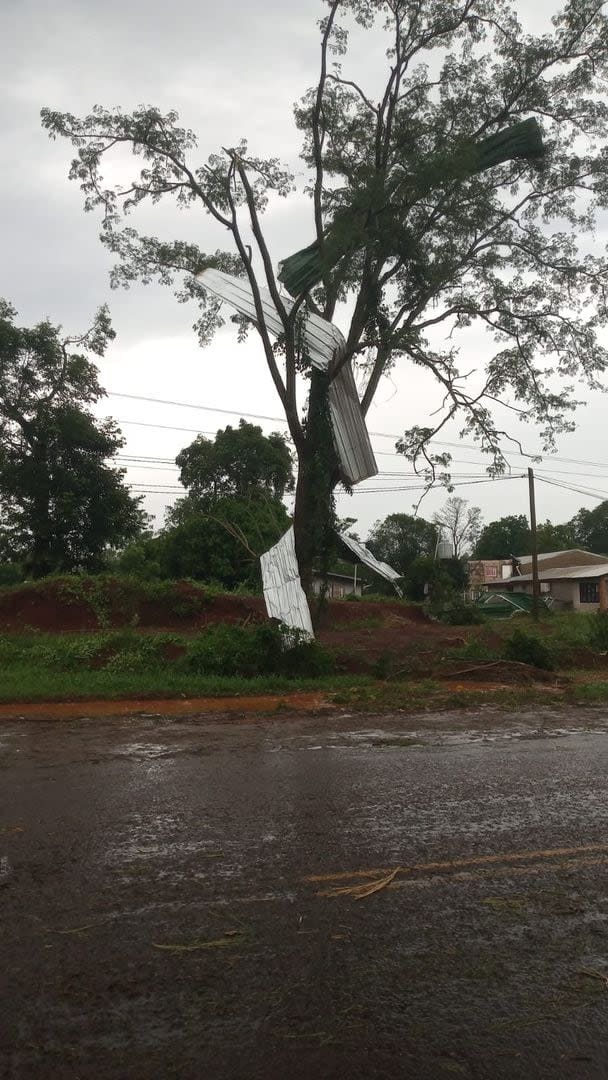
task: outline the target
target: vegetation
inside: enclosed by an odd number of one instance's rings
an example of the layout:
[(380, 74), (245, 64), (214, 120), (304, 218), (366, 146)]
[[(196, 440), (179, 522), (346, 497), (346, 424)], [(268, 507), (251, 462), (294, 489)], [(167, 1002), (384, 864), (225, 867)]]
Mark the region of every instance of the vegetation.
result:
[[(272, 662), (266, 649), (256, 669), (255, 652), (256, 632), (250, 628), (221, 627), (221, 636), (210, 630), (194, 637), (176, 634), (141, 634), (133, 630), (70, 635), (38, 634), (0, 635), (0, 701), (43, 701), (100, 698), (112, 699), (163, 696), (223, 696), (337, 688), (365, 684), (365, 677), (331, 675), (332, 658), (315, 643), (310, 647), (287, 639), (272, 627), (273, 641), (279, 648)], [(249, 660), (246, 672), (236, 671), (232, 658), (233, 648)]]
[(413, 561), (419, 557), (434, 557), (437, 541), (437, 530), (435, 526), (421, 517), (403, 513), (389, 514), (384, 520), (375, 522), (366, 542), (373, 554), (379, 559), (387, 563), (403, 575), (407, 573)]
[(241, 420), (238, 427), (219, 430), (213, 440), (199, 436), (178, 454), (176, 461), (180, 469), (180, 480), (188, 492), (168, 510), (165, 526), (156, 536), (138, 540), (123, 551), (115, 562), (119, 571), (138, 574), (149, 579), (189, 579), (214, 583), (227, 589), (260, 587), (259, 556), (276, 542), (289, 526), (289, 518), (282, 498), (294, 485), (291, 456), (283, 437), (278, 434), (264, 435), (260, 427)]
[(555, 667), (555, 655), (549, 644), (538, 636), (517, 627), (507, 641), (505, 648), (505, 657), (511, 660), (532, 665), (539, 668), (550, 670)]
[[(525, 34), (514, 9), (502, 0), (407, 3), (403, 0), (328, 0), (321, 24), (320, 77), (295, 110), (312, 199), (313, 248), (321, 262), (321, 283), (298, 301), (331, 321), (340, 303), (350, 301), (346, 349), (331, 376), (351, 360), (368, 374), (361, 407), (367, 412), (381, 380), (394, 363), (418, 365), (435, 377), (445, 398), (443, 414), (404, 433), (398, 449), (422, 468), (429, 482), (449, 473), (449, 455), (432, 453), (428, 443), (449, 419), (456, 417), (489, 455), (493, 472), (506, 468), (502, 435), (490, 412), (497, 399), (533, 425), (543, 446), (551, 447), (558, 432), (570, 430), (575, 381), (593, 384), (608, 362), (600, 335), (608, 317), (604, 300), (605, 260), (587, 243), (608, 200), (605, 147), (608, 119), (603, 93), (608, 57), (608, 22), (596, 0), (570, 0), (541, 35)], [(196, 161), (194, 133), (180, 126), (177, 113), (144, 106), (130, 112), (99, 106), (82, 118), (45, 107), (41, 119), (50, 136), (68, 139), (76, 151), (70, 174), (82, 187), (86, 209), (102, 213), (102, 240), (117, 259), (112, 283), (128, 286), (135, 280), (176, 284), (178, 298), (196, 303), (198, 339), (206, 345), (221, 322), (220, 308), (195, 277), (209, 266), (248, 277), (259, 310), (259, 281), (271, 291), (283, 330), (277, 348), (262, 317), (256, 320), (256, 330), (293, 439), (299, 466), (295, 515), (296, 545), (302, 579), (308, 582), (315, 552), (306, 508), (315, 494), (315, 425), (306, 425), (298, 413), (298, 375), (312, 377), (297, 313), (282, 302), (262, 226), (262, 212), (294, 189), (294, 178), (277, 158), (261, 160), (243, 142)], [(233, 251), (206, 253), (190, 242), (158, 240), (122, 223), (122, 215), (165, 199), (206, 213), (231, 236)], [(538, 152), (481, 168), (471, 145), (533, 116), (542, 118), (546, 154), (539, 168)], [(346, 65), (349, 29), (357, 24), (369, 34), (369, 48), (385, 48), (387, 62), (385, 86), (369, 88)], [(462, 332), (474, 324), (488, 331), (487, 361), (469, 387), (469, 364)], [(110, 186), (102, 177), (116, 170), (105, 159), (116, 151), (120, 168), (125, 147), (142, 160), (142, 169)], [(323, 494), (328, 503), (340, 473), (333, 469)], [(437, 329), (450, 344), (437, 345)], [(335, 240), (344, 257), (335, 259)]]
[(481, 526), (481, 510), (477, 507), (471, 507), (466, 500), (460, 497), (450, 497), (442, 509), (434, 515), (434, 523), (439, 529), (443, 537), (448, 539), (451, 546), (453, 558), (460, 559), (472, 551), (478, 538)]
[(88, 358), (88, 353), (101, 357), (114, 336), (106, 308), (100, 309), (89, 331), (78, 337), (62, 337), (61, 328), (45, 321), (28, 330), (15, 325), (16, 312), (6, 301), (0, 300), (0, 560), (13, 565), (20, 563), (26, 574), (37, 578), (51, 573), (101, 569), (108, 546), (117, 547), (142, 531), (146, 517), (124, 483), (124, 471), (110, 463), (124, 442), (113, 420), (96, 421), (88, 407), (103, 396), (96, 367)]
[(256, 494), (279, 500), (294, 489), (293, 469), (290, 452), (283, 436), (275, 432), (266, 437), (260, 427), (240, 419), (238, 429), (229, 425), (224, 429), (219, 429), (213, 441), (200, 435), (177, 455), (176, 462), (180, 470), (180, 480), (192, 499), (201, 500), (232, 497), (249, 498)]

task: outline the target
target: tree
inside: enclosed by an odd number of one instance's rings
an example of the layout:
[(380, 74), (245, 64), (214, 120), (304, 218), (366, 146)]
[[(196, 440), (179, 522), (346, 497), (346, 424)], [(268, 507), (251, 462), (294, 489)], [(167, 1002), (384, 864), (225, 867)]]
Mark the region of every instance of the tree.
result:
[(419, 556), (434, 556), (437, 540), (437, 530), (435, 526), (422, 518), (402, 513), (388, 515), (384, 520), (375, 523), (366, 543), (374, 555), (381, 560), (386, 562), (401, 573), (405, 575), (412, 562)]
[(124, 471), (107, 463), (125, 443), (113, 421), (98, 422), (86, 407), (101, 398), (104, 393), (99, 384), (97, 370), (86, 354), (102, 355), (113, 334), (106, 308), (99, 310), (90, 330), (76, 338), (62, 338), (60, 328), (45, 320), (30, 330), (15, 326), (16, 311), (5, 301), (0, 301), (0, 507), (2, 514), (0, 547), (36, 578), (57, 571), (99, 570), (108, 546), (117, 546), (140, 532), (146, 517), (124, 483)]
[(259, 495), (248, 497), (226, 496), (211, 500), (187, 496), (169, 510), (166, 526), (158, 538), (158, 558), (162, 577), (170, 578), (191, 578), (220, 584), (229, 590), (244, 585), (252, 587), (259, 585), (260, 579), (259, 555), (273, 546), (289, 526), (289, 519), (286, 508), (280, 500)]
[[(144, 106), (131, 112), (97, 106), (84, 118), (44, 108), (41, 118), (51, 137), (67, 137), (77, 151), (69, 175), (83, 187), (86, 209), (103, 212), (102, 240), (117, 257), (112, 284), (129, 286), (133, 281), (176, 283), (178, 297), (198, 304), (196, 331), (205, 345), (221, 322), (218, 302), (207, 295), (194, 275), (210, 266), (247, 277), (256, 305), (256, 331), (287, 420), (298, 463), (294, 524), (301, 578), (308, 587), (313, 558), (332, 533), (332, 492), (341, 477), (328, 433), (327, 393), (342, 365), (354, 362), (368, 375), (361, 406), (366, 414), (382, 377), (399, 361), (431, 371), (444, 395), (444, 410), (433, 426), (420, 424), (404, 434), (397, 447), (424, 472), (429, 484), (449, 473), (450, 455), (434, 453), (430, 443), (450, 418), (461, 420), (464, 432), (478, 439), (494, 474), (506, 469), (502, 429), (490, 411), (497, 401), (533, 427), (547, 450), (560, 432), (571, 430), (575, 381), (594, 386), (608, 359), (597, 333), (607, 322), (605, 258), (588, 247), (597, 213), (608, 203), (607, 160), (608, 107), (604, 93), (608, 54), (608, 22), (597, 0), (569, 0), (542, 35), (526, 34), (506, 0), (325, 0), (319, 78), (296, 109), (296, 122), (303, 134), (315, 237), (310, 250), (321, 263), (321, 282), (289, 308), (280, 292), (262, 225), (262, 212), (293, 190), (293, 176), (277, 159), (258, 159), (243, 142), (196, 162), (194, 132), (179, 126), (177, 113)], [(122, 215), (165, 198), (205, 212), (231, 236), (234, 252), (203, 252), (197, 245), (143, 235), (121, 224)], [(299, 312), (309, 309), (330, 320), (347, 299), (350, 321), (345, 348), (327, 375), (311, 371), (301, 340)], [(384, 35), (388, 60), (384, 88), (370, 90), (343, 68), (353, 21), (372, 35)], [(537, 153), (515, 154), (479, 171), (479, 148), (501, 144), (506, 127), (540, 116), (547, 152), (539, 169)], [(473, 325), (486, 328), (490, 340), (483, 371), (460, 370), (461, 331)], [(128, 147), (144, 162), (139, 172), (112, 188), (102, 178), (106, 156)], [(260, 282), (270, 290), (283, 330), (278, 347), (272, 341), (261, 307)], [(300, 373), (311, 380), (307, 417), (299, 417), (297, 392)], [(250, 220), (254, 248), (249, 247), (243, 218)]]
[(450, 597), (461, 596), (468, 582), (467, 565), (461, 560), (455, 558), (439, 560), (430, 555), (419, 555), (410, 564), (405, 575), (404, 584), (405, 593), (408, 598), (415, 601), (427, 600), (440, 608)]
[(569, 524), (573, 530), (576, 546), (586, 549), (599, 554), (608, 554), (608, 500), (602, 502), (591, 510), (582, 507)]
[(567, 550), (577, 546), (572, 523), (555, 524), (548, 520), (538, 525), (537, 531), (538, 545), (538, 549), (539, 553), (557, 552)]
[(158, 575), (165, 578), (186, 577), (220, 584), (227, 588), (258, 585), (260, 580), (259, 556), (276, 542), (290, 523), (282, 498), (286, 491), (294, 490), (291, 455), (283, 437), (276, 433), (264, 437), (261, 428), (241, 420), (237, 429), (230, 426), (218, 431), (213, 441), (200, 436), (177, 455), (176, 462), (180, 468), (180, 479), (188, 493), (168, 510), (165, 526), (158, 536), (131, 546), (121, 556), (121, 565), (133, 568), (144, 576)]
[(258, 493), (281, 500), (286, 491), (292, 491), (294, 486), (291, 456), (283, 436), (277, 433), (264, 437), (261, 428), (240, 419), (238, 428), (228, 427), (219, 431), (213, 441), (200, 436), (177, 455), (176, 462), (180, 469), (180, 480), (194, 497), (223, 495), (245, 497)]
[(481, 528), (481, 510), (477, 507), (469, 507), (467, 500), (459, 497), (450, 497), (441, 511), (435, 514), (433, 520), (435, 524), (451, 540), (453, 558), (458, 560), (474, 548)]
[(478, 559), (506, 559), (512, 556), (527, 555), (531, 554), (532, 546), (531, 534), (527, 516), (522, 515), (509, 515), (489, 523), (482, 528), (474, 550), (474, 556)]

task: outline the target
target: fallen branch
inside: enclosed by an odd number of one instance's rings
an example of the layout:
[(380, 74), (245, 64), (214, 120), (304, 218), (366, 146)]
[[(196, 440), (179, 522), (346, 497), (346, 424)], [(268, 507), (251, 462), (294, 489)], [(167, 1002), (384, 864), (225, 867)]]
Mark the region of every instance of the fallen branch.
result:
[(356, 900), (362, 899), (375, 893), (389, 886), (395, 878), (402, 868), (397, 867), (384, 877), (371, 882), (357, 885), (339, 887), (328, 893), (322, 894), (334, 897), (340, 895), (350, 895)]

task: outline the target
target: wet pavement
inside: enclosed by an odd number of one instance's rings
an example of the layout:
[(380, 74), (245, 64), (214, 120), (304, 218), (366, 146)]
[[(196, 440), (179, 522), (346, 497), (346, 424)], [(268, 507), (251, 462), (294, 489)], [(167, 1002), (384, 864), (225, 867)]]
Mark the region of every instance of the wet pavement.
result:
[(3, 719), (0, 728), (0, 898), (4, 994), (0, 1020), (0, 1076), (14, 1078), (274, 1080), (470, 1077), (475, 1078), (608, 1078), (608, 715), (596, 710), (505, 715), (488, 708), (469, 714), (377, 717), (333, 714), (316, 717), (96, 717), (54, 722)]

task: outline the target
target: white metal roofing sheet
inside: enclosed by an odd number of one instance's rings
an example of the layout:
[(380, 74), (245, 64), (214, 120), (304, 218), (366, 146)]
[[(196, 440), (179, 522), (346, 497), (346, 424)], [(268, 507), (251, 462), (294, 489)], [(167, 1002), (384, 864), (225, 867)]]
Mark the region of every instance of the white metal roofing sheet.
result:
[(366, 565), (371, 569), (395, 585), (396, 581), (403, 576), (396, 571), (386, 563), (375, 558), (369, 549), (363, 544), (346, 535), (340, 534), (340, 538), (349, 549)]
[[(349, 484), (354, 484), (377, 474), (378, 470), (362, 411), (351, 365), (344, 365), (330, 385), (329, 402), (335, 445), (344, 478)], [(345, 345), (345, 340), (340, 330), (328, 321), (312, 313), (303, 311), (304, 319), (303, 330), (306, 348), (309, 352), (311, 363), (319, 369), (326, 371), (334, 358), (340, 355)], [(208, 269), (196, 276), (204, 287), (256, 323), (257, 314), (250, 284), (246, 278), (238, 278), (215, 269)], [(276, 338), (283, 333), (283, 325), (269, 291), (260, 286), (260, 296), (266, 327)], [(291, 310), (294, 300), (284, 296), (283, 301), (287, 310)]]
[(276, 544), (260, 557), (264, 595), (268, 615), (279, 620), (291, 628), (301, 630), (314, 637), (309, 605), (301, 584), (295, 550), (295, 537), (292, 525)]

